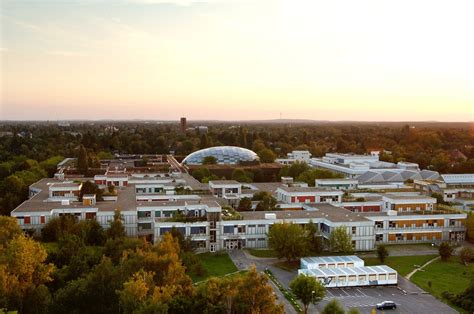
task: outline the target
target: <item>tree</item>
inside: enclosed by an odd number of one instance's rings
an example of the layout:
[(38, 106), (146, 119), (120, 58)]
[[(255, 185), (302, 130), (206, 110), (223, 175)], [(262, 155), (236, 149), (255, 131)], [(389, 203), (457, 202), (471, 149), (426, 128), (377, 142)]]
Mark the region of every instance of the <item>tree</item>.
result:
[(454, 249), (453, 248), (450, 244), (449, 242), (442, 242), (439, 247), (438, 251), (442, 261), (447, 261), (452, 255)]
[(258, 211), (272, 211), (276, 209), (277, 202), (275, 198), (272, 196), (268, 194), (264, 196), (263, 196), (262, 200), (257, 204), (256, 209)]
[(114, 217), (112, 221), (110, 223), (110, 227), (108, 228), (106, 232), (108, 237), (113, 239), (122, 238), (126, 236), (126, 233), (122, 222), (122, 218), (119, 210), (115, 210), (114, 213)]
[(459, 255), (460, 259), (462, 263), (467, 264), (473, 261), (474, 261), (474, 249), (469, 247), (464, 247), (460, 250)]
[(45, 263), (47, 256), (45, 249), (37, 242), (27, 236), (21, 234), (8, 241), (5, 248), (0, 256), (0, 297), (0, 308), (16, 309), (21, 313), (30, 311), (24, 307), (28, 297), (30, 302), (29, 306), (36, 306), (40, 307), (40, 305), (30, 304), (35, 300), (39, 302), (42, 300), (36, 298), (31, 299), (32, 294), (40, 288), (42, 292), (42, 297), (49, 297), (44, 295), (44, 285), (52, 280), (51, 275), (54, 269), (54, 265)]
[(247, 172), (242, 169), (238, 168), (236, 168), (232, 173), (232, 180), (235, 180), (239, 182), (248, 182), (246, 183), (252, 182), (251, 173)]
[(318, 179), (338, 178), (342, 178), (344, 176), (343, 175), (332, 172), (328, 170), (320, 169), (308, 169), (297, 176), (296, 180), (299, 181), (307, 183), (310, 187), (315, 185), (315, 180)]
[(317, 226), (311, 219), (308, 224), (305, 227), (307, 235), (308, 248), (310, 253), (315, 254), (319, 254), (323, 251), (324, 247), (323, 238), (320, 234)]
[(277, 253), (278, 258), (286, 258), (287, 262), (293, 261), (303, 256), (307, 251), (307, 246), (306, 235), (303, 229), (299, 225), (291, 223), (284, 222), (282, 223), (277, 223), (271, 226), (268, 235), (268, 241), (270, 248), (274, 249)]
[(211, 173), (207, 167), (200, 167), (192, 171), (192, 176), (199, 181), (202, 182), (205, 177), (210, 177), (211, 175)]
[(385, 259), (389, 256), (389, 253), (385, 245), (381, 244), (377, 246), (377, 255), (381, 263), (384, 263)]
[(218, 164), (217, 163), (217, 159), (213, 156), (207, 156), (203, 158), (202, 163), (204, 165)]
[(474, 213), (473, 215), (470, 211), (467, 215), (466, 224), (466, 237), (469, 242), (474, 242)]
[(251, 313), (272, 313), (283, 314), (284, 310), (282, 304), (277, 304), (275, 296), (272, 288), (268, 283), (268, 279), (263, 275), (258, 273), (253, 265), (245, 275), (225, 278), (217, 278), (213, 277), (197, 287), (196, 302), (193, 310), (197, 313), (234, 313), (238, 314)]
[(95, 194), (96, 196), (96, 200), (98, 201), (102, 201), (103, 199), (102, 194), (103, 196), (103, 191), (100, 189), (98, 187), (95, 183), (88, 180), (84, 182), (83, 181), (81, 188), (79, 196), (79, 201), (82, 201), (84, 195), (89, 194)]
[(339, 252), (349, 254), (353, 253), (354, 249), (352, 243), (352, 239), (351, 235), (347, 232), (347, 227), (345, 226), (341, 226), (334, 228), (330, 234), (329, 241), (331, 249), (334, 252)]
[(300, 300), (303, 304), (304, 308), (304, 313), (307, 313), (310, 302), (311, 303), (316, 304), (315, 305), (323, 299), (325, 295), (325, 289), (319, 281), (315, 278), (311, 276), (307, 276), (303, 274), (300, 274), (291, 281), (290, 285), (291, 291), (295, 294), (296, 298)]
[(272, 163), (276, 159), (276, 155), (274, 154), (272, 150), (266, 148), (259, 151), (258, 152), (258, 156), (260, 157), (260, 161), (264, 163)]
[(20, 235), (22, 232), (17, 222), (17, 218), (13, 217), (4, 216), (0, 216), (0, 253), (1, 251), (3, 246), (7, 244), (7, 242)]
[(84, 146), (82, 145), (80, 145), (77, 159), (77, 169), (79, 172), (80, 173), (84, 175), (87, 175), (88, 169), (89, 168), (88, 161), (88, 157), (87, 152)]
[(321, 314), (343, 314), (345, 313), (344, 309), (336, 299), (332, 299), (324, 308)]
[(238, 207), (239, 212), (240, 211), (247, 211), (251, 210), (252, 203), (250, 198), (246, 197), (240, 199)]
[(235, 307), (238, 313), (278, 313), (283, 314), (284, 312), (282, 304), (277, 305), (275, 296), (273, 292), (273, 288), (268, 284), (268, 279), (262, 274), (258, 273), (254, 265), (250, 267), (248, 272), (242, 279), (238, 281), (238, 292), (235, 298)]

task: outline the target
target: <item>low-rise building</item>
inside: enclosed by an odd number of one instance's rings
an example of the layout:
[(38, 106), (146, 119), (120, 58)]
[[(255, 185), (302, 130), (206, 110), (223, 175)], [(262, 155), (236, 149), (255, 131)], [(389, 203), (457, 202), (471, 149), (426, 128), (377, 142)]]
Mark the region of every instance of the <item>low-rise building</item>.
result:
[(342, 199), (343, 192), (337, 190), (325, 189), (310, 187), (292, 187), (280, 186), (276, 191), (277, 197), (277, 201), (287, 204), (310, 203), (341, 203)]
[(433, 210), (436, 203), (436, 199), (431, 197), (420, 195), (415, 195), (411, 196), (401, 195), (387, 194), (382, 197), (383, 206), (383, 210), (386, 211), (410, 212), (413, 211), (429, 211)]
[(324, 188), (329, 188), (339, 190), (352, 190), (357, 189), (358, 185), (358, 181), (354, 179), (316, 179), (315, 182), (315, 187)]

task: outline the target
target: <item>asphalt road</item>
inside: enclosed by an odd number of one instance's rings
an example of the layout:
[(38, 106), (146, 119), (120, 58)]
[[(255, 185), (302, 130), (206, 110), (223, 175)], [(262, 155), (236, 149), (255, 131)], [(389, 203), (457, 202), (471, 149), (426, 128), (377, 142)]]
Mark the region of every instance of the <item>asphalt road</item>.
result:
[[(428, 294), (406, 294), (395, 286), (386, 286), (382, 287), (362, 287), (340, 288), (331, 288), (327, 289), (327, 294), (323, 301), (319, 303), (316, 307), (311, 307), (310, 313), (319, 313), (329, 301), (335, 298), (347, 309), (356, 308), (362, 313), (372, 313), (377, 303), (385, 301), (394, 301), (397, 305), (397, 309), (384, 311), (386, 313), (403, 313), (410, 314), (414, 313), (425, 314), (431, 314), (435, 313), (446, 314), (453, 314), (458, 312)], [(377, 313), (382, 313), (383, 311), (377, 311)]]

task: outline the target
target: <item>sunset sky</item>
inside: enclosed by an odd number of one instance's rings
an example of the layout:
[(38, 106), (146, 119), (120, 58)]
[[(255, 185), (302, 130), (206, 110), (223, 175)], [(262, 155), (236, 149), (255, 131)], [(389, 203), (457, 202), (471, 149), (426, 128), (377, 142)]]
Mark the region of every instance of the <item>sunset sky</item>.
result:
[(367, 0), (335, 1), (271, 1), (113, 0), (1, 0), (0, 70), (0, 119), (145, 119), (168, 120), (185, 116), (189, 119), (276, 119), (281, 116), (288, 119), (405, 121), (409, 120), (474, 121), (474, 1)]

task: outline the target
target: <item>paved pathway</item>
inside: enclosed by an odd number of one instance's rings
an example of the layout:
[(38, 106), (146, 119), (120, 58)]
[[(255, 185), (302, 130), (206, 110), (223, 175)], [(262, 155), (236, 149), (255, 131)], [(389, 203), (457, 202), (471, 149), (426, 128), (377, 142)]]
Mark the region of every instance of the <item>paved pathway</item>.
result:
[(424, 264), (420, 267), (415, 269), (404, 277), (409, 280), (412, 276), (413, 274), (422, 269), (433, 262), (441, 258), (439, 257), (441, 256), (438, 256), (434, 258)]

